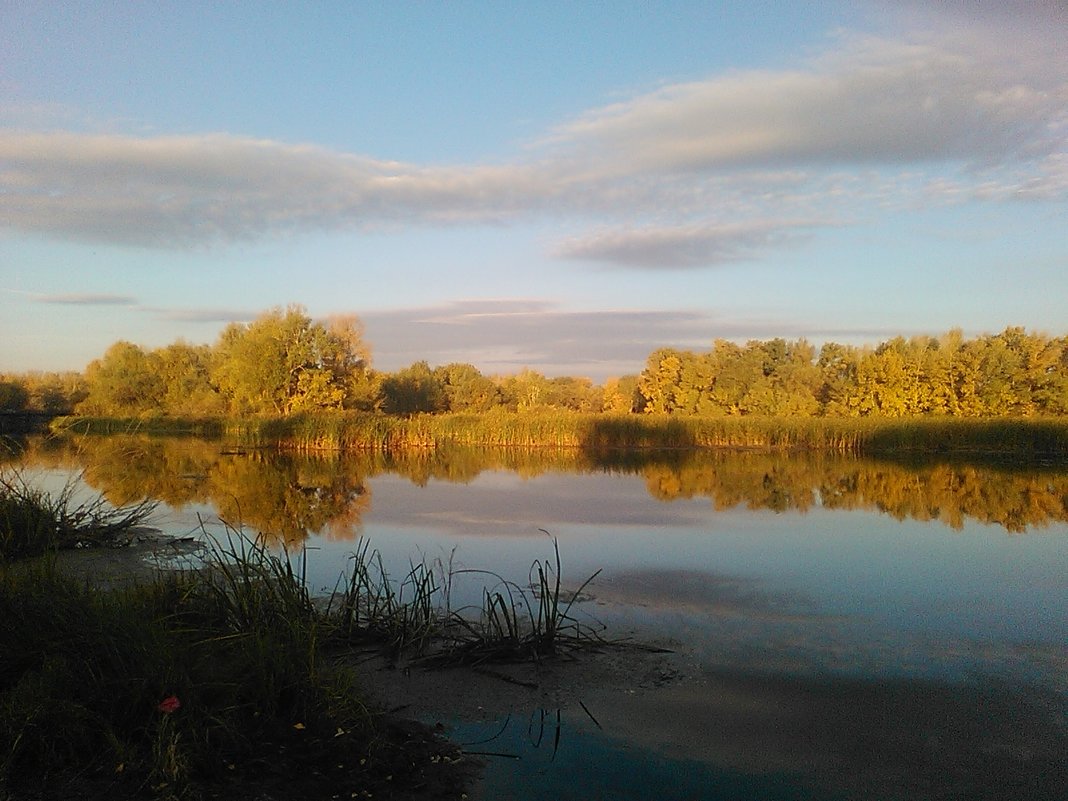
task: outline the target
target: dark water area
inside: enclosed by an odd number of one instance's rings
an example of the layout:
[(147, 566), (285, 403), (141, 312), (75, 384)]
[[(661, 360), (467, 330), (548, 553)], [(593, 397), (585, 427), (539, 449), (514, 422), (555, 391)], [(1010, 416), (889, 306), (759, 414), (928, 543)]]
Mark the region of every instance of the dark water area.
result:
[[(554, 536), (561, 550), (564, 585), (573, 588), (600, 570), (573, 610), (594, 626), (669, 650), (655, 664), (618, 662), (608, 674), (582, 658), (563, 684), (576, 689), (549, 700), (510, 688), (465, 707), (439, 675), (410, 709), (428, 722), (440, 723), (468, 750), (490, 753), (480, 798), (848, 799), (1068, 799), (1068, 465), (869, 460), (822, 454), (735, 452), (620, 453), (601, 459), (573, 452), (477, 451), (307, 455), (227, 448), (216, 441), (125, 436), (27, 440), (3, 465), (48, 486), (74, 479), (118, 505), (149, 497), (162, 501), (155, 525), (173, 534), (208, 533), (227, 523), (266, 535), (302, 558), (315, 589), (331, 590), (361, 537), (378, 549), (392, 575), (402, 576), (414, 558), (457, 569), (483, 568), (522, 585), (533, 561), (551, 556)], [(477, 602), (483, 587), (456, 582), (454, 604)]]

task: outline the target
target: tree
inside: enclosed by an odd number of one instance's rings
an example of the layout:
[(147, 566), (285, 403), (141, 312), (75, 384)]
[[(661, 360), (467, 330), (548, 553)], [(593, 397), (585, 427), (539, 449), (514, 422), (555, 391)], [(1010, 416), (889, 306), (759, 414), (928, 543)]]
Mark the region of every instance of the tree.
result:
[(362, 383), (369, 381), (366, 353), (355, 318), (344, 318), (325, 324), (312, 321), (301, 306), (291, 306), (285, 312), (275, 308), (248, 324), (233, 323), (224, 330), (216, 346), (212, 377), (233, 412), (289, 414), (301, 411), (343, 408), (353, 399)]
[(419, 361), (404, 369), (386, 377), (382, 383), (383, 407), (387, 413), (402, 415), (410, 415), (418, 413), (432, 413), (444, 411), (448, 408), (448, 398), (444, 385), (426, 361)]
[(683, 358), (683, 353), (666, 347), (655, 351), (648, 357), (646, 366), (638, 378), (638, 390), (643, 400), (642, 411), (651, 414), (665, 414), (673, 412), (677, 407), (676, 396), (681, 384), (681, 374)]
[(638, 390), (638, 378), (635, 374), (618, 378), (608, 378), (604, 384), (602, 396), (602, 411), (610, 413), (629, 413), (640, 411), (641, 407), (644, 402)]
[(582, 412), (599, 411), (602, 403), (602, 395), (599, 388), (594, 387), (590, 379), (579, 377), (564, 376), (549, 379), (545, 397), (542, 402), (548, 406)]
[(500, 390), (492, 380), (484, 375), (473, 365), (464, 363), (453, 363), (435, 368), (435, 376), (444, 389), (447, 400), (447, 409), (452, 412), (484, 412), (500, 404)]
[(169, 415), (199, 415), (219, 413), (224, 410), (225, 401), (211, 384), (212, 350), (207, 346), (194, 346), (180, 341), (155, 351), (163, 384), (162, 405)]
[(160, 374), (158, 357), (129, 342), (120, 341), (110, 346), (101, 359), (93, 361), (86, 369), (87, 395), (77, 409), (81, 413), (109, 415), (136, 415), (144, 413), (161, 411), (164, 384)]
[(499, 385), (503, 404), (513, 411), (528, 411), (546, 406), (548, 402), (550, 390), (549, 380), (543, 375), (526, 367), (518, 375), (509, 376), (502, 380)]

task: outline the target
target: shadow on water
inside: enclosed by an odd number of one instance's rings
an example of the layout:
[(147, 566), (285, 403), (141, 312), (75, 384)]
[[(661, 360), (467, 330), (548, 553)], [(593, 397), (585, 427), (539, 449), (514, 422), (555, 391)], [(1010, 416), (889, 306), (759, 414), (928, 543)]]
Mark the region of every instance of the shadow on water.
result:
[[(752, 801), (844, 801), (846, 796), (838, 794), (816, 794), (797, 786), (797, 777), (775, 774), (756, 776), (712, 767), (697, 761), (667, 758), (615, 739), (562, 717), (559, 710), (538, 709), (526, 721), (509, 717), (499, 724), (455, 724), (449, 728), (450, 737), (467, 752), (482, 756), (487, 766), (475, 798), (526, 801), (568, 799), (628, 801), (694, 799)], [(504, 749), (487, 751), (482, 748)]]
[(1063, 701), (1008, 688), (955, 687), (922, 682), (879, 682), (779, 675), (710, 673), (638, 693), (596, 691), (594, 700), (476, 720), (448, 719), (445, 730), (467, 753), (481, 756), (487, 766), (477, 797), (485, 799), (682, 799), (796, 801), (980, 799), (1054, 801), (1068, 797), (1068, 750)]

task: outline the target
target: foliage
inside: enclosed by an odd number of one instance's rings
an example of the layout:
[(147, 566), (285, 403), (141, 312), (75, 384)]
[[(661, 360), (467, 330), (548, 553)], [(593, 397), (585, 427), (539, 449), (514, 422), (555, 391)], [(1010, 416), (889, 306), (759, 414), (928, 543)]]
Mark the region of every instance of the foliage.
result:
[[(332, 774), (317, 779), (316, 793), (380, 794), (389, 787), (424, 778), (406, 756), (398, 763), (384, 725), (359, 699), (352, 670), (324, 657), (323, 643), (331, 627), (313, 604), (289, 560), (278, 559), (259, 546), (239, 538), (216, 547), (208, 571), (164, 576), (146, 586), (102, 592), (66, 579), (48, 566), (29, 571), (0, 570), (0, 795), (34, 791), (44, 797), (151, 797), (173, 799), (215, 798), (219, 788), (239, 799), (257, 797), (264, 770), (277, 763), (316, 773), (325, 765)], [(285, 786), (303, 796), (304, 778), (288, 774)]]
[(987, 417), (1062, 415), (1068, 412), (1068, 337), (1052, 339), (1011, 327), (1000, 333), (966, 341), (959, 330), (940, 337), (894, 338), (874, 348), (858, 348), (827, 342), (817, 355), (806, 341), (751, 341), (743, 347), (720, 339), (707, 354), (664, 348), (651, 354), (639, 380), (642, 412), (692, 416), (867, 417), (896, 418), (926, 416)]
[(551, 412), (664, 415), (709, 418), (734, 417), (795, 418), (1032, 417), (1068, 415), (1068, 337), (1052, 338), (1017, 327), (967, 340), (959, 329), (939, 336), (896, 337), (870, 348), (827, 342), (818, 350), (805, 340), (753, 340), (742, 344), (720, 339), (705, 353), (663, 347), (650, 354), (640, 375), (608, 379), (602, 387), (581, 376), (548, 377), (530, 368), (509, 376), (485, 376), (472, 364), (455, 363), (434, 367), (424, 360), (392, 373), (373, 371), (359, 321), (352, 317), (313, 321), (300, 306), (272, 309), (251, 322), (229, 324), (214, 345), (195, 346), (180, 342), (152, 351), (120, 340), (87, 367), (85, 376), (0, 376), (0, 408), (66, 412), (76, 404), (78, 414), (122, 418), (237, 416), (287, 416), (335, 411), (385, 412), (397, 416), (486, 414), (497, 410), (539, 415)]
[(391, 414), (408, 416), (419, 413), (431, 413), (444, 411), (449, 403), (444, 383), (439, 375), (434, 372), (426, 361), (420, 361), (403, 370), (386, 377), (382, 382), (383, 410)]
[(75, 372), (43, 372), (37, 371), (20, 374), (0, 374), (0, 411), (27, 411), (50, 414), (68, 414), (86, 397), (87, 388), (84, 376)]
[(0, 410), (9, 411), (21, 411), (27, 408), (29, 401), (29, 393), (22, 385), (16, 382), (0, 380)]
[(283, 313), (279, 308), (270, 311), (248, 324), (231, 324), (224, 330), (216, 347), (211, 376), (232, 412), (286, 414), (321, 409), (341, 409), (354, 397), (361, 384), (366, 382), (367, 355), (362, 343), (358, 326), (354, 318), (332, 320), (327, 324), (313, 322), (300, 307), (292, 306)]
[(112, 345), (101, 358), (90, 363), (86, 371), (88, 395), (78, 408), (79, 413), (90, 414), (112, 414), (134, 416), (155, 411), (160, 408), (165, 388), (157, 354), (147, 352), (137, 345), (124, 341), (119, 341)]

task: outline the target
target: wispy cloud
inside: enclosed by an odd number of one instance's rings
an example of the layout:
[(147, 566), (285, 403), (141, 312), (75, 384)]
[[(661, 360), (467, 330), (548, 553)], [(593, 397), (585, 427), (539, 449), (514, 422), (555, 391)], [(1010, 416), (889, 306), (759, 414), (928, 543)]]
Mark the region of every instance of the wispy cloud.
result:
[(843, 41), (839, 49), (791, 71), (749, 71), (660, 89), (621, 103), (592, 111), (557, 130), (557, 140), (580, 150), (583, 159), (599, 162), (607, 169), (688, 171), (776, 165), (915, 164), (946, 161), (982, 165), (1050, 153), (1064, 146), (1063, 131), (1056, 131), (1068, 108), (1068, 77), (1064, 68), (1002, 62), (981, 49), (991, 42), (956, 41), (947, 46), (924, 42), (863, 38)]
[(457, 362), (474, 363), (487, 373), (513, 374), (527, 367), (551, 375), (582, 375), (600, 381), (608, 377), (639, 372), (650, 352), (665, 346), (706, 351), (717, 337), (742, 341), (780, 336), (851, 342), (877, 342), (901, 331), (836, 329), (816, 330), (780, 315), (763, 318), (748, 313), (741, 319), (699, 311), (616, 310), (571, 311), (550, 300), (464, 300), (432, 307), (372, 311), (348, 310), (359, 314), (365, 325), (367, 338), (374, 346), (374, 365), (383, 370), (394, 370), (424, 359), (435, 365)]
[(485, 220), (504, 215), (516, 204), (508, 196), (522, 196), (527, 207), (538, 194), (522, 167), (424, 168), (336, 153), (324, 149), (223, 135), (140, 138), (126, 136), (61, 133), (1, 133), (0, 138), (0, 224), (12, 228), (80, 238), (160, 246), (202, 245), (300, 229), (340, 228), (375, 224), (445, 222), (475, 218)]
[(554, 254), (560, 258), (596, 261), (626, 266), (660, 269), (683, 269), (743, 261), (757, 257), (770, 247), (779, 246), (805, 238), (804, 229), (822, 224), (817, 222), (789, 221), (759, 221), (748, 223), (716, 224), (695, 224), (606, 230), (568, 240), (559, 245)]
[(137, 304), (137, 299), (130, 296), (115, 294), (73, 293), (65, 294), (37, 295), (34, 300), (41, 303), (86, 306), (133, 306)]

